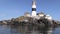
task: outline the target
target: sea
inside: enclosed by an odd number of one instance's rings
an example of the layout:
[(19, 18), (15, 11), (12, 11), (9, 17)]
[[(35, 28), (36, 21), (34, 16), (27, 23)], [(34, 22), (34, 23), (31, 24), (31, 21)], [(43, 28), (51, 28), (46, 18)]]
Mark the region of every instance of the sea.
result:
[(46, 27), (44, 26), (45, 27), (39, 26), (34, 26), (28, 25), (30, 26), (24, 25), (25, 26), (21, 25), (0, 25), (0, 34), (60, 34), (60, 26), (54, 26)]

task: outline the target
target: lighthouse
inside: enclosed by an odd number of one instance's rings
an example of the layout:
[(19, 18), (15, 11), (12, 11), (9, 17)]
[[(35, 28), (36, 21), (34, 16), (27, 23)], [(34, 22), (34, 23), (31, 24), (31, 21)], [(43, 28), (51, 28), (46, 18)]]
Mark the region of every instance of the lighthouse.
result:
[(36, 15), (36, 0), (33, 0), (32, 5), (32, 17), (35, 17)]

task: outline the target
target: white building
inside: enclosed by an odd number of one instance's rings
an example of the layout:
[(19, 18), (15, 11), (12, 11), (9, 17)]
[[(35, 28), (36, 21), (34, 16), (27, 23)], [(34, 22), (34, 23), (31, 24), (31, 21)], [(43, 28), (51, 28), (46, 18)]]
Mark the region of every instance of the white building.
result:
[(24, 16), (26, 17), (30, 17), (31, 16), (29, 12), (25, 12)]
[(27, 12), (23, 15), (26, 17), (32, 17), (38, 19), (41, 17), (43, 17), (49, 20), (52, 20), (52, 17), (51, 16), (47, 14), (47, 15), (42, 12), (38, 13), (36, 13), (36, 0), (33, 0), (32, 5), (32, 13), (31, 14), (28, 12)]
[(49, 20), (52, 20), (52, 17), (50, 15), (46, 15), (46, 17), (45, 18)]
[(41, 12), (37, 14), (39, 17), (44, 17), (45, 14), (42, 12)]

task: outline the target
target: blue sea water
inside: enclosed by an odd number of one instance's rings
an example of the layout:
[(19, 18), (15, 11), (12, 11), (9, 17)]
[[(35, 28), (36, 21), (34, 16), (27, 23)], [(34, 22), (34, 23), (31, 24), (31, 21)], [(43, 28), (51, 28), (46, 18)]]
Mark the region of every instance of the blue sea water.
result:
[(60, 27), (44, 27), (32, 26), (22, 26), (10, 25), (0, 25), (0, 34), (60, 34)]

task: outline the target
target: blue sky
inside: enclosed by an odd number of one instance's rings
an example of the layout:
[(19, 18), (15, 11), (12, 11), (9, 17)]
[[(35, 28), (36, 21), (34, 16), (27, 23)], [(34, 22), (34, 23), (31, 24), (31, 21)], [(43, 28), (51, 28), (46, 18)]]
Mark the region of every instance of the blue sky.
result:
[[(24, 15), (24, 12), (29, 11), (31, 13), (32, 0), (0, 0), (0, 20), (11, 19), (12, 18), (16, 18), (20, 16)], [(52, 19), (60, 20), (60, 14), (59, 16), (60, 12), (60, 0), (36, 0), (37, 4), (36, 2), (37, 6), (37, 12), (41, 12), (42, 11), (47, 14), (49, 14), (54, 18)]]

